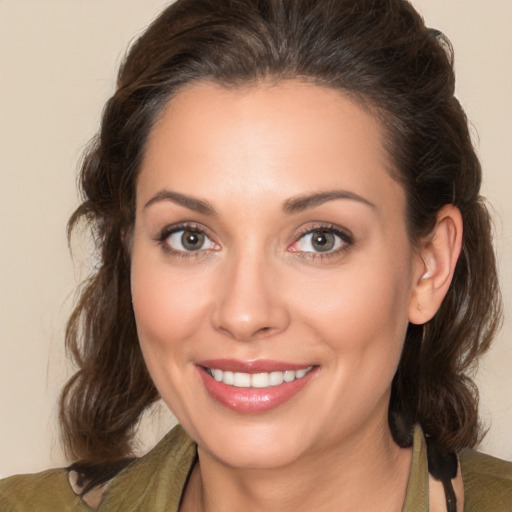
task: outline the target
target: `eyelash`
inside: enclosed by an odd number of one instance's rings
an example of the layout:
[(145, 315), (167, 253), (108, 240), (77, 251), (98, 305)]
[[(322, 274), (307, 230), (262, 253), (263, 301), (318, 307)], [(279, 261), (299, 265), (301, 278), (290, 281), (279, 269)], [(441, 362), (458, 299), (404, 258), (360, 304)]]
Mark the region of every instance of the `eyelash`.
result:
[[(331, 251), (326, 252), (304, 251), (290, 251), (305, 259), (322, 259), (334, 257), (346, 252), (354, 245), (354, 240), (352, 234), (348, 231), (331, 224), (319, 224), (307, 228), (297, 234), (294, 243), (289, 246), (290, 247), (296, 244), (307, 235), (317, 232), (323, 232), (333, 234), (341, 240), (341, 246)], [(176, 250), (171, 247), (167, 241), (170, 236), (181, 231), (189, 231), (204, 235), (209, 240), (214, 244), (217, 245), (204, 227), (194, 223), (185, 223), (166, 227), (158, 235), (155, 240), (165, 252), (175, 257), (182, 258), (195, 258), (204, 257), (208, 253), (217, 249), (199, 249), (195, 251)]]
[(200, 249), (193, 251), (178, 250), (171, 247), (167, 242), (168, 238), (174, 234), (183, 231), (189, 231), (195, 233), (202, 234), (213, 243), (215, 244), (211, 236), (209, 236), (204, 228), (194, 223), (184, 223), (176, 225), (165, 227), (156, 238), (157, 242), (165, 252), (175, 257), (182, 258), (197, 258), (204, 257), (205, 253), (209, 253), (212, 249)]
[(299, 256), (306, 259), (322, 260), (328, 258), (337, 257), (351, 249), (354, 244), (354, 240), (353, 236), (349, 231), (332, 224), (319, 224), (305, 229), (298, 234), (296, 240), (292, 245), (296, 244), (307, 235), (319, 232), (323, 232), (332, 234), (338, 237), (341, 241), (341, 246), (334, 250), (328, 252), (300, 251), (296, 251)]

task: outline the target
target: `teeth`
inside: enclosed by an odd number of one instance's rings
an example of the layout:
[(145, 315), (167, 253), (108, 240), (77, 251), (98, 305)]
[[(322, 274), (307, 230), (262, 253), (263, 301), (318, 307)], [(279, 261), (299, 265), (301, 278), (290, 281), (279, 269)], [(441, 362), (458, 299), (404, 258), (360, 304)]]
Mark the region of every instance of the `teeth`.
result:
[(284, 376), (283, 372), (279, 371), (274, 371), (276, 372), (271, 372), (269, 375), (269, 385), (272, 386), (279, 385), (283, 383), (284, 381)]
[(233, 385), (236, 387), (245, 387), (243, 388), (251, 387), (251, 375), (246, 373), (235, 372), (234, 375), (234, 380)]
[(313, 366), (295, 371), (291, 370), (259, 373), (253, 374), (239, 372), (223, 371), (218, 369), (208, 368), (207, 371), (216, 381), (236, 387), (245, 388), (251, 387), (254, 388), (265, 388), (275, 386), (302, 378), (314, 367)]
[(234, 384), (234, 373), (230, 371), (226, 371), (222, 372), (223, 371), (219, 370), (223, 375), (222, 379), (221, 379), (225, 384), (232, 385)]
[(294, 371), (285, 371), (284, 373), (283, 380), (286, 382), (292, 382), (294, 379), (295, 381), (296, 372)]
[(255, 388), (265, 388), (269, 386), (269, 383), (270, 377), (268, 373), (260, 373), (256, 374), (251, 375), (251, 386)]
[(296, 375), (295, 376), (297, 379), (301, 378), (305, 376), (309, 370), (307, 369), (302, 369), (295, 372)]

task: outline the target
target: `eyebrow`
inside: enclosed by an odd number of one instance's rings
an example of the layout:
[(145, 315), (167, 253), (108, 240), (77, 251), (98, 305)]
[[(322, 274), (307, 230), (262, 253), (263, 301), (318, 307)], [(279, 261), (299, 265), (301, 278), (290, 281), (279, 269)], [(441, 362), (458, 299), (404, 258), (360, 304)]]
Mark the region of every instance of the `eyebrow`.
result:
[(293, 197), (285, 201), (283, 207), (284, 212), (288, 214), (296, 213), (319, 206), (327, 202), (339, 199), (346, 199), (359, 202), (375, 210), (377, 209), (374, 204), (362, 197), (352, 192), (344, 190), (330, 190), (302, 196)]
[(213, 206), (206, 201), (183, 194), (167, 190), (161, 190), (148, 201), (145, 204), (143, 208), (146, 209), (153, 204), (164, 201), (169, 201), (202, 214), (209, 215), (216, 215), (217, 213)]
[[(343, 190), (330, 190), (307, 195), (303, 195), (290, 198), (283, 203), (283, 211), (287, 214), (292, 214), (301, 212), (305, 210), (319, 206), (327, 202), (340, 199), (345, 199), (359, 202), (373, 209), (377, 209), (374, 204), (362, 197), (354, 193)], [(202, 214), (209, 215), (217, 215), (217, 211), (209, 202), (180, 193), (164, 189), (160, 191), (144, 204), (144, 210), (153, 204), (164, 201), (169, 201)]]

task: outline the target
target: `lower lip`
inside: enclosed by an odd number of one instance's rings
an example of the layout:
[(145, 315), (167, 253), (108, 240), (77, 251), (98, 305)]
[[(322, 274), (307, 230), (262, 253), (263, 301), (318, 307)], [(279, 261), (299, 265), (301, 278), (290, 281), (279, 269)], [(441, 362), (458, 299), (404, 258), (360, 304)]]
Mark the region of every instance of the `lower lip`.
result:
[(303, 377), (290, 382), (266, 388), (241, 388), (227, 385), (212, 378), (203, 367), (198, 367), (199, 373), (207, 391), (211, 397), (224, 406), (235, 411), (245, 413), (259, 413), (268, 411), (281, 405), (289, 400), (303, 389), (317, 372), (318, 367), (315, 367), (311, 370)]

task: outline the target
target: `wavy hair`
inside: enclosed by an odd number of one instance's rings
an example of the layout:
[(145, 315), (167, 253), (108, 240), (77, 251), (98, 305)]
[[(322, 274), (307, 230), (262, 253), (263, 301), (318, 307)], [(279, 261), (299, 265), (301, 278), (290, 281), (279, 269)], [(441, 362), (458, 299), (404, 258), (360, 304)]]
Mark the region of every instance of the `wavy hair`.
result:
[(108, 480), (132, 454), (132, 441), (141, 413), (159, 398), (139, 348), (131, 301), (129, 242), (135, 214), (135, 185), (147, 137), (164, 106), (180, 88), (197, 81), (211, 81), (231, 88), (267, 80), (300, 79), (336, 89), (369, 108), (383, 125), (386, 149), (393, 165), (391, 172), (406, 190), (408, 231), (412, 243), (427, 235), (434, 226), (437, 211), (447, 203), (460, 208), (464, 224), (463, 247), (448, 294), (434, 318), (424, 325), (409, 325), (399, 366), (392, 385), (389, 422), (396, 441), (403, 446), (410, 445), (412, 426), (420, 423), (429, 440), (448, 451), (475, 446), (481, 436), (478, 414), (478, 392), (470, 376), (479, 357), (487, 350), (500, 321), (500, 299), (489, 214), (480, 195), (481, 168), (471, 142), (466, 115), (454, 95), (453, 49), (442, 33), (427, 28), (419, 14), (404, 0), (178, 0), (165, 9), (129, 50), (119, 72), (116, 91), (104, 108), (100, 132), (90, 145), (82, 163), (80, 179), (83, 201), (69, 221), (69, 235), (80, 221), (88, 222), (101, 258), (98, 267), (82, 287), (66, 331), (66, 345), (79, 369), (63, 389), (60, 406), (60, 418), (66, 451), (93, 484)]

